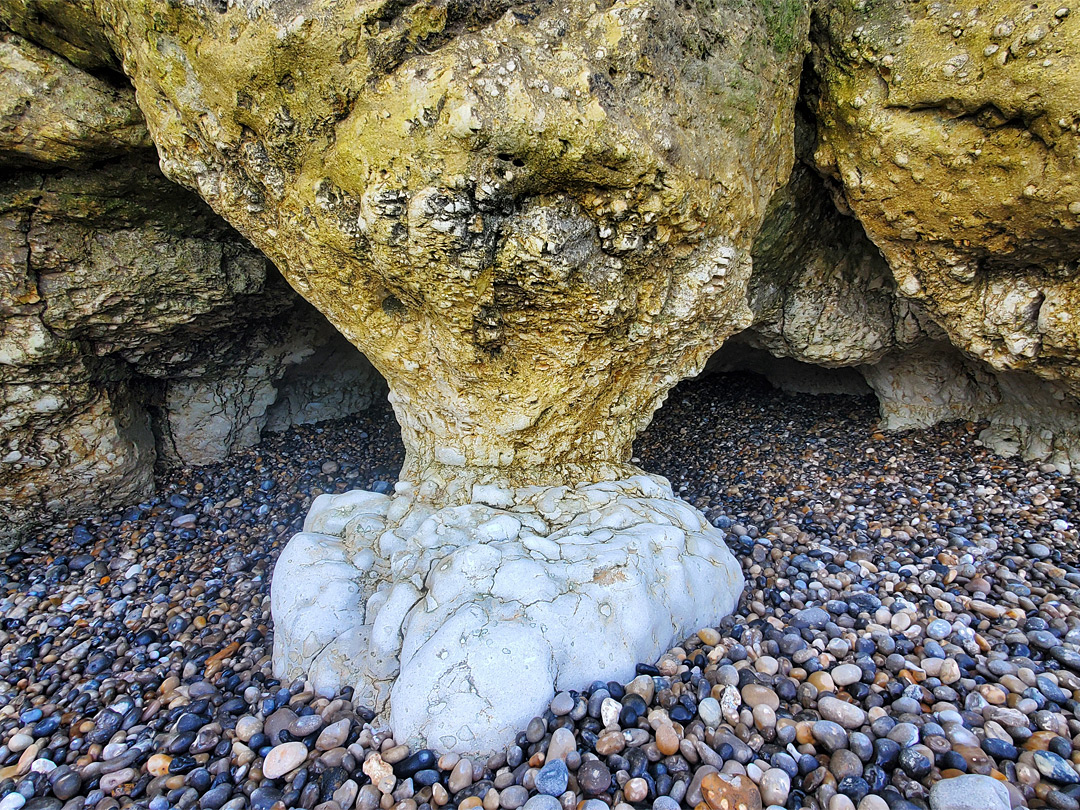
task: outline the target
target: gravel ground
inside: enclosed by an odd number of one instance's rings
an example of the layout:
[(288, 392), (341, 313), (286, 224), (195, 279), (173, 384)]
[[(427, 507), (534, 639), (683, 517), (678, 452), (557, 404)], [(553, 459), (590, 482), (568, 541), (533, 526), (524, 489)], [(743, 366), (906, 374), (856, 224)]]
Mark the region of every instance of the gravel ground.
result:
[(348, 689), (331, 701), (272, 678), (268, 575), (279, 548), (299, 526), (316, 493), (391, 486), (404, 455), (390, 411), (380, 407), (349, 421), (291, 431), (220, 466), (172, 472), (160, 481), (160, 499), (38, 540), (5, 558), (0, 571), (0, 810), (148, 808), (377, 810), (472, 810), (605, 810), (615, 808), (758, 810), (764, 806), (837, 810), (1005, 810), (1022, 805), (1080, 810), (1080, 632), (1073, 482), (1048, 468), (993, 457), (977, 444), (978, 425), (954, 424), (919, 433), (879, 435), (872, 399), (786, 396), (747, 376), (722, 375), (678, 388), (635, 448), (644, 469), (664, 474), (725, 533), (748, 578), (738, 614), (691, 637), (655, 662), (643, 662), (631, 683), (595, 683), (557, 696), (508, 749), (475, 760), (397, 745)]

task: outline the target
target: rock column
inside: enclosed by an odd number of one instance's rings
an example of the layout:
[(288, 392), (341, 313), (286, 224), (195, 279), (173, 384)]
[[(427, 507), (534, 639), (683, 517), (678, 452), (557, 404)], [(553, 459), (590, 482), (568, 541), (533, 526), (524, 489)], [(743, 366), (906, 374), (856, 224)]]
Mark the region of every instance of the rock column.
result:
[(277, 565), (274, 587), (277, 668), (287, 677), (308, 673), (322, 690), (357, 682), (389, 715), (398, 735), (461, 751), (490, 749), (540, 709), (556, 684), (571, 685), (602, 675), (625, 677), (679, 633), (719, 619), (739, 597), (742, 575), (719, 535), (660, 480), (642, 475), (628, 463), (632, 441), (675, 382), (698, 371), (716, 345), (748, 325), (749, 251), (768, 199), (792, 168), (793, 110), (809, 12), (799, 0), (757, 5), (642, 0), (562, 6), (492, 0), (476, 3), (235, 2), (164, 5), (154, 0), (103, 0), (95, 6), (132, 81), (167, 175), (193, 188), (276, 262), (290, 282), (364, 352), (387, 380), (408, 452), (401, 483), (393, 498), (363, 492), (319, 501)]

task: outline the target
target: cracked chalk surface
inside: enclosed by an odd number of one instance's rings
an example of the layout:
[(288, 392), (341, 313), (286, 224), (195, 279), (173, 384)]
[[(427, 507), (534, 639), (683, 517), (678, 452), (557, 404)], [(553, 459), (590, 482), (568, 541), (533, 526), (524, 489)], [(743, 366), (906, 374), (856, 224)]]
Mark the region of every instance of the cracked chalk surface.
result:
[(393, 497), (365, 491), (319, 496), (311, 507), (303, 530), (284, 549), (275, 569), (272, 591), (275, 672), (288, 679), (306, 675), (318, 690), (328, 694), (349, 683), (389, 721), (397, 739), (467, 754), (502, 747), (548, 703), (555, 692), (597, 679), (629, 681), (637, 662), (652, 660), (684, 633), (715, 624), (734, 609), (743, 587), (742, 573), (721, 535), (695, 508), (675, 498), (666, 479), (640, 474), (624, 480), (566, 487), (502, 488), (476, 485), (471, 504), (437, 508), (418, 498), (413, 484), (400, 482)]

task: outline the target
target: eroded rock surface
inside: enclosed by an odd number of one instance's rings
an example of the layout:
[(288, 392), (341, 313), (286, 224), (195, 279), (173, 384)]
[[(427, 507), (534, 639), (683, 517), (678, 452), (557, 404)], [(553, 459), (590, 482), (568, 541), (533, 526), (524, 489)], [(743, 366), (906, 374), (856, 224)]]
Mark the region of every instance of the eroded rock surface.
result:
[[(933, 297), (907, 295), (900, 285), (905, 275), (895, 273), (888, 241), (881, 250), (868, 236), (877, 238), (873, 217), (864, 225), (847, 207), (849, 194), (811, 169), (815, 144), (819, 159), (824, 148), (816, 138), (840, 138), (835, 130), (816, 131), (813, 122), (801, 118), (797, 143), (801, 156), (788, 183), (773, 197), (753, 251), (754, 265), (749, 301), (755, 314), (753, 327), (726, 344), (709, 364), (709, 369), (755, 370), (785, 390), (828, 393), (860, 392), (859, 375), (879, 399), (883, 430), (923, 428), (948, 420), (988, 420), (992, 425), (982, 434), (985, 442), (999, 452), (1052, 463), (1069, 474), (1077, 461), (1076, 417), (1080, 412), (1071, 384), (1054, 376), (1067, 373), (1072, 360), (1058, 356), (1059, 371), (1008, 371), (994, 365), (962, 341), (952, 343), (948, 319), (942, 316)], [(974, 290), (964, 304), (973, 318), (993, 309), (993, 300)], [(1023, 278), (999, 281), (1014, 292), (1025, 290)]]
[(929, 341), (912, 350), (887, 356), (878, 363), (860, 369), (877, 396), (881, 408), (883, 429), (898, 430), (928, 427), (944, 421), (963, 420), (985, 420), (991, 424), (980, 433), (980, 439), (995, 452), (1048, 462), (1065, 474), (1073, 473), (1080, 462), (1080, 412), (1064, 384), (1049, 382), (1026, 372), (995, 372), (984, 363), (964, 355), (946, 342)]
[(0, 546), (6, 547), (16, 542), (39, 525), (74, 516), (103, 503), (118, 506), (137, 502), (151, 491), (153, 482), (154, 446), (149, 417), (126, 380), (113, 378), (92, 364), (76, 360), (62, 366), (34, 369), (32, 373), (0, 366), (0, 437)]
[(92, 0), (0, 0), (0, 23), (7, 28), (61, 56), (73, 65), (85, 71), (96, 73), (118, 72), (119, 64), (107, 40), (104, 26), (96, 15)]
[(898, 301), (889, 268), (876, 247), (869, 241), (857, 220), (838, 211), (823, 181), (804, 163), (798, 160), (787, 183), (773, 196), (753, 249), (754, 272), (747, 297), (754, 314), (753, 328), (745, 339), (777, 356), (828, 367), (846, 367), (874, 362), (899, 345), (919, 340), (922, 331), (917, 323), (909, 323), (912, 314)]
[[(631, 441), (676, 381), (699, 371), (712, 351), (736, 334), (716, 364), (767, 363), (774, 378), (807, 390), (806, 367), (829, 368), (829, 386), (856, 388), (859, 373), (880, 398), (884, 428), (902, 429), (954, 418), (990, 420), (984, 442), (1072, 469), (1078, 447), (1076, 258), (1080, 204), (1077, 16), (1070, 10), (996, 0), (988, 5), (821, 0), (797, 139), (794, 109), (810, 16), (801, 0), (749, 4), (639, 0), (576, 5), (490, 0), (476, 3), (205, 2), (0, 0), (9, 28), (95, 73), (101, 85), (9, 36), (24, 61), (9, 109), (9, 149), (53, 163), (77, 160), (123, 128), (130, 95), (105, 103), (112, 68), (129, 75), (167, 176), (195, 190), (258, 248), (386, 376), (407, 450), (403, 489), (392, 499), (358, 492), (318, 509), (282, 558), (274, 594), (280, 671), (311, 674), (323, 689), (350, 679), (372, 692), (402, 733), (461, 750), (488, 747), (538, 708), (554, 683), (642, 655), (694, 622), (714, 621), (737, 595), (740, 583), (716, 570), (705, 616), (665, 590), (697, 557), (687, 537), (722, 558), (722, 544), (662, 487), (628, 465)], [(316, 344), (271, 321), (248, 322), (245, 344), (203, 330), (181, 348), (172, 340), (193, 323), (214, 324), (229, 304), (271, 294), (251, 254), (200, 236), (181, 247), (183, 224), (160, 259), (140, 261), (152, 237), (98, 224), (88, 248), (66, 245), (25, 265), (60, 269), (31, 280), (13, 260), (4, 343), (15, 367), (86, 368), (85, 419), (109, 426), (116, 470), (131, 467), (143, 434), (129, 407), (149, 377), (168, 416), (156, 425), (171, 453), (209, 458), (219, 447), (251, 440), (260, 428), (327, 412), (303, 400), (310, 395), (345, 408), (348, 352), (328, 341), (310, 351), (318, 373), (293, 361)], [(595, 582), (609, 596), (632, 586), (644, 618), (619, 653), (570, 647), (566, 628), (532, 618), (529, 611), (579, 609), (584, 573), (567, 565), (572, 527), (603, 519), (587, 501), (595, 492), (635, 501), (625, 526), (588, 535), (591, 556), (623, 555), (622, 580)], [(96, 95), (100, 119), (84, 127), (70, 158), (34, 121), (56, 114), (79, 120), (70, 86)], [(522, 663), (521, 717), (486, 715), (499, 684), (479, 662), (504, 655)], [(154, 296), (97, 283), (85, 264), (163, 279)], [(632, 544), (669, 524), (680, 528), (652, 550), (677, 549), (669, 571), (645, 559)], [(519, 580), (551, 596), (522, 609)], [(169, 285), (195, 271), (212, 280), (197, 291)], [(48, 202), (49, 177), (16, 213)], [(506, 591), (497, 581), (503, 565), (518, 572)], [(145, 335), (115, 329), (120, 312)], [(554, 498), (562, 514), (548, 517), (540, 502)], [(15, 215), (10, 233), (30, 231)], [(171, 310), (170, 295), (191, 299)]]
[(0, 30), (0, 166), (6, 167), (45, 164), (74, 165), (92, 163), (152, 146), (144, 120), (135, 103), (134, 92), (118, 77), (111, 82), (76, 68), (63, 58), (20, 37)]
[(252, 323), (216, 352), (205, 346), (186, 364), (169, 363), (158, 372), (165, 376), (158, 409), (159, 451), (166, 462), (176, 464), (207, 464), (225, 460), (232, 450), (256, 445), (265, 430), (280, 431), (296, 425), (338, 418), (366, 409), (375, 397), (385, 397), (385, 385), (366, 359), (311, 307), (292, 298), (289, 310), (273, 319)]
[(282, 552), (274, 572), (275, 658), (285, 677), (309, 676), (316, 688), (331, 694), (342, 681), (355, 682), (389, 718), (396, 739), (463, 753), (487, 752), (495, 740), (508, 739), (544, 710), (556, 689), (568, 689), (592, 679), (630, 680), (637, 662), (654, 660), (668, 640), (694, 626), (707, 626), (733, 609), (742, 590), (742, 573), (719, 532), (696, 509), (674, 498), (666, 479), (640, 475), (626, 481), (510, 490), (476, 485), (470, 503), (441, 509), (425, 504), (423, 487), (400, 482), (394, 497), (359, 491), (316, 499), (300, 534)]
[[(264, 259), (193, 196), (168, 183), (147, 158), (133, 157), (87, 169), (14, 173), (0, 183), (0, 383), (0, 514), (5, 519), (0, 542), (11, 543), (42, 523), (73, 517), (86, 511), (131, 504), (151, 494), (155, 461), (196, 464), (223, 460), (231, 449), (256, 443), (280, 394), (290, 403), (276, 418), (277, 426), (341, 416), (367, 406), (382, 386), (377, 374), (313, 309), (302, 303)], [(322, 373), (337, 358), (322, 387), (285, 381)]]
[(1024, 372), (1049, 381), (1063, 407), (1074, 412), (1078, 406), (1077, 262), (1080, 248), (1080, 15), (1066, 3), (1040, 5), (1004, 0), (978, 5), (960, 0), (932, 4), (836, 2), (824, 3), (814, 34), (814, 65), (820, 79), (815, 105), (819, 137), (815, 161), (841, 183), (843, 198), (887, 260), (900, 295), (919, 304), (961, 352), (1000, 373)]
[[(287, 279), (366, 355), (387, 379), (407, 453), (402, 476), (415, 488), (392, 501), (385, 526), (371, 524), (343, 544), (298, 536), (277, 570), (274, 610), (281, 640), (275, 663), (281, 672), (311, 671), (324, 688), (349, 679), (374, 692), (404, 735), (437, 739), (447, 748), (497, 747), (517, 724), (539, 709), (554, 681), (574, 682), (608, 668), (621, 673), (696, 623), (716, 621), (735, 603), (742, 581), (729, 559), (718, 535), (664, 486), (643, 483), (629, 462), (632, 441), (675, 382), (698, 371), (722, 340), (749, 325), (750, 248), (768, 202), (793, 165), (792, 119), (810, 9), (799, 0), (765, 4), (647, 0), (561, 6), (543, 2), (367, 4), (328, 2), (168, 5), (146, 0), (104, 0), (96, 5), (133, 83), (167, 175), (192, 188), (275, 262)], [(612, 533), (584, 496), (560, 495), (551, 527), (539, 521), (529, 531), (542, 537), (581, 530), (580, 570), (527, 554), (516, 511), (560, 485), (581, 493), (639, 491), (641, 515), (619, 506)], [(440, 574), (459, 563), (473, 571), (516, 570), (489, 586), (465, 587), (468, 578)], [(360, 585), (370, 573), (383, 584), (384, 608), (363, 605)], [(523, 681), (512, 688), (494, 662), (512, 660)], [(476, 491), (503, 492), (506, 503), (477, 507)], [(596, 559), (621, 559), (611, 579), (597, 573)], [(518, 694), (496, 714), (494, 692)], [(411, 609), (425, 586), (424, 609)], [(608, 642), (592, 628), (609, 625)]]
[(543, 3), (415, 4), (393, 11), (336, 3), (169, 7), (138, 1), (101, 3), (169, 175), (190, 186), (270, 256), (295, 286), (370, 358), (388, 380), (408, 451), (405, 474), (414, 480), (444, 479), (447, 499), (466, 499), (473, 480), (552, 484), (624, 476), (633, 437), (677, 380), (699, 369), (714, 346), (750, 321), (745, 302), (750, 242), (768, 200), (791, 166), (790, 126), (808, 9), (794, 1), (775, 9), (655, 1), (561, 8)]

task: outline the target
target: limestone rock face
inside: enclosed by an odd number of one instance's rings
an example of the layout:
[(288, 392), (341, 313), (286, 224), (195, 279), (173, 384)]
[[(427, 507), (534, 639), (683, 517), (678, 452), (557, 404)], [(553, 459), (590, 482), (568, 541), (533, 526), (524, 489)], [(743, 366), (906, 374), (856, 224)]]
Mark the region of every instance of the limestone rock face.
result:
[[(160, 415), (155, 427), (159, 434), (158, 449), (164, 463), (200, 465), (224, 461), (232, 450), (256, 445), (265, 431), (281, 431), (297, 425), (338, 418), (366, 409), (376, 397), (385, 397), (384, 383), (365, 358), (312, 308), (302, 301), (289, 300), (292, 305), (283, 315), (250, 324), (222, 345), (216, 337), (217, 351), (200, 345), (187, 363), (177, 363), (175, 354), (163, 367), (156, 357), (153, 371), (164, 378), (164, 393), (156, 407)], [(139, 367), (151, 374), (149, 363)]]
[[(469, 752), (500, 747), (560, 683), (568, 685), (607, 671), (622, 678), (678, 635), (717, 621), (736, 603), (743, 581), (720, 536), (693, 510), (628, 464), (632, 441), (675, 382), (700, 370), (715, 346), (752, 322), (747, 300), (751, 248), (768, 202), (792, 168), (793, 115), (810, 9), (802, 0), (760, 4), (634, 0), (597, 4), (514, 2), (375, 4), (331, 1), (160, 4), (154, 0), (102, 0), (96, 5), (138, 97), (167, 176), (192, 188), (272, 259), (292, 285), (368, 356), (387, 380), (407, 451), (399, 494), (391, 501), (356, 492), (356, 525), (303, 533), (291, 542), (274, 575), (275, 668), (290, 677), (307, 671), (324, 690), (354, 682), (386, 709), (400, 736)], [(520, 682), (504, 677), (511, 661)]]
[(100, 73), (115, 72), (119, 66), (106, 38), (104, 26), (94, 13), (93, 0), (0, 0), (0, 22), (8, 29), (61, 56), (71, 64), (85, 71)]
[[(10, 364), (50, 363), (90, 343), (96, 356), (115, 354), (134, 364), (173, 341), (171, 337), (199, 320), (204, 335), (227, 327), (254, 311), (272, 315), (286, 310), (293, 302), (281, 283), (266, 291), (269, 270), (266, 260), (236, 238), (236, 234), (193, 197), (168, 184), (148, 159), (115, 162), (91, 170), (15, 174), (0, 184), (0, 196), (5, 226), (5, 269), (12, 274), (8, 287), (11, 309), (0, 338), (0, 358)], [(229, 305), (248, 303), (238, 311)]]
[(874, 365), (858, 368), (880, 401), (883, 429), (898, 430), (928, 427), (943, 421), (964, 420), (984, 420), (991, 424), (980, 433), (979, 439), (997, 453), (1053, 463), (1064, 474), (1075, 473), (1080, 466), (1080, 412), (1064, 384), (1046, 381), (1027, 372), (996, 372), (983, 362), (969, 358), (944, 341), (928, 341), (909, 350), (888, 355)]
[(1074, 398), (1080, 389), (1076, 360), (1080, 351), (1076, 315), (1080, 310), (1076, 280), (1080, 233), (1080, 16), (1064, 4), (1037, 5), (1010, 0), (979, 4), (958, 0), (929, 4), (836, 0), (824, 4), (814, 35), (814, 65), (819, 77), (817, 164), (841, 182), (843, 198), (887, 260), (900, 295), (919, 303), (961, 351), (1001, 372), (1024, 371), (1058, 383)]
[(0, 366), (0, 440), (0, 547), (6, 548), (43, 523), (75, 515), (101, 504), (121, 506), (137, 502), (151, 492), (153, 481), (154, 443), (148, 416), (128, 381), (88, 363), (77, 360), (57, 368), (35, 369), (33, 373)]
[(888, 430), (900, 430), (929, 427), (944, 421), (989, 418), (993, 403), (998, 400), (995, 375), (982, 364), (968, 360), (945, 341), (928, 341), (913, 349), (888, 355), (875, 364), (862, 367), (864, 376), (878, 397), (882, 416), (881, 428)]
[(638, 475), (625, 481), (512, 491), (492, 486), (475, 486), (469, 504), (441, 509), (424, 504), (424, 492), (400, 483), (393, 498), (365, 491), (317, 498), (308, 515), (304, 532), (295, 536), (280, 556), (274, 573), (275, 659), (285, 677), (308, 676), (318, 690), (331, 694), (343, 682), (356, 682), (365, 698), (388, 715), (397, 740), (464, 753), (482, 753), (509, 739), (544, 709), (556, 691), (597, 679), (629, 681), (637, 662), (655, 660), (671, 638), (691, 627), (707, 626), (733, 609), (743, 586), (740, 566), (723, 543), (723, 534), (687, 503), (675, 500), (667, 480)]
[(298, 317), (292, 319), (293, 329), (291, 340), (285, 343), (280, 373), (275, 375), (276, 398), (267, 411), (265, 431), (280, 432), (296, 425), (310, 424), (342, 417), (368, 408), (376, 398), (386, 398), (385, 383), (364, 357), (331, 326), (311, 308), (297, 304)]
[[(156, 452), (146, 402), (152, 392), (132, 369), (142, 351), (163, 346), (179, 331), (223, 303), (210, 286), (188, 288), (193, 278), (212, 281), (214, 270), (225, 277), (226, 253), (236, 256), (235, 239), (206, 211), (181, 194), (181, 203), (154, 204), (164, 181), (145, 160), (93, 170), (13, 174), (0, 183), (0, 378), (4, 382), (0, 488), (6, 542), (39, 524), (103, 504), (128, 504), (149, 495)], [(247, 259), (261, 262), (249, 249)], [(227, 320), (220, 311), (218, 327)]]
[[(749, 299), (756, 318), (751, 328), (726, 344), (710, 362), (709, 369), (749, 369), (763, 374), (776, 386), (793, 391), (830, 393), (866, 391), (857, 378), (861, 376), (879, 400), (883, 430), (921, 429), (949, 419), (984, 420), (991, 422), (980, 438), (996, 451), (1053, 463), (1066, 474), (1073, 470), (1080, 455), (1075, 424), (1080, 412), (1068, 372), (1072, 360), (1067, 354), (1021, 371), (1001, 370), (960, 340), (952, 344), (948, 317), (942, 315), (934, 296), (910, 296), (897, 285), (905, 276), (895, 273), (889, 241), (882, 251), (867, 237), (875, 235), (873, 216), (864, 224), (846, 209), (849, 194), (810, 168), (816, 143), (813, 123), (800, 118), (798, 145), (800, 157), (788, 183), (775, 194), (753, 249), (754, 268)], [(974, 318), (993, 308), (993, 302), (975, 292), (964, 304)], [(818, 137), (842, 139), (842, 133), (827, 130)], [(1014, 288), (1024, 290), (1022, 277)]]
[[(373, 396), (370, 369), (276, 281), (263, 259), (186, 194), (171, 208), (163, 181), (128, 155), (153, 139), (166, 175), (195, 191), (279, 267), (285, 278), (385, 375), (403, 432), (407, 461), (394, 498), (358, 492), (319, 504), (280, 560), (275, 582), (276, 668), (288, 677), (309, 674), (323, 691), (351, 681), (372, 695), (401, 735), (463, 752), (493, 747), (539, 710), (552, 688), (626, 670), (676, 635), (729, 611), (742, 586), (719, 537), (663, 485), (628, 465), (632, 440), (676, 381), (699, 372), (717, 346), (714, 367), (756, 367), (793, 390), (875, 391), (886, 429), (920, 428), (944, 419), (986, 419), (985, 443), (1072, 470), (1080, 460), (1080, 293), (1076, 293), (1080, 234), (1080, 20), (1059, 4), (820, 0), (811, 32), (805, 1), (624, 0), (558, 5), (540, 0), (374, 3), (316, 0), (159, 3), (155, 0), (1, 0), (0, 163), (25, 168), (0, 187), (0, 366), (6, 393), (0, 490), (16, 503), (57, 501), (48, 472), (63, 464), (68, 488), (92, 474), (126, 498), (144, 490), (154, 449), (165, 462), (211, 462), (267, 430), (360, 407)], [(799, 118), (794, 108), (808, 42), (814, 43)], [(522, 675), (512, 690), (497, 674), (506, 655)], [(115, 70), (133, 81), (144, 126)]]
[[(223, 460), (230, 450), (256, 443), (280, 394), (288, 398), (276, 421), (279, 429), (297, 422), (341, 416), (367, 406), (381, 387), (376, 372), (313, 309), (301, 302), (265, 260), (193, 196), (168, 183), (145, 157), (134, 157), (88, 169), (14, 173), (0, 183), (0, 501), (0, 543), (8, 544), (37, 526), (93, 510), (134, 503), (151, 493), (155, 461), (196, 464)], [(302, 382), (323, 371), (333, 358), (337, 359), (321, 387)]]
[(267, 260), (196, 197), (166, 181), (151, 158), (149, 133), (129, 82), (122, 75), (90, 3), (47, 0), (3, 0), (0, 11), (0, 73), (0, 166), (7, 170), (0, 187), (0, 546), (16, 541), (40, 525), (139, 500), (151, 493), (154, 462), (191, 464), (220, 461), (233, 449), (255, 443), (263, 429), (341, 416), (367, 406), (382, 384), (366, 360), (288, 287)]
[(444, 481), (444, 499), (467, 499), (471, 480), (553, 484), (625, 476), (631, 441), (675, 381), (701, 368), (711, 349), (751, 320), (745, 301), (751, 241), (775, 187), (787, 177), (792, 157), (791, 123), (808, 9), (797, 0), (750, 6), (649, 0), (601, 5), (491, 2), (460, 5), (426, 2), (390, 7), (335, 2), (195, 4), (168, 6), (146, 0), (112, 0), (98, 4), (127, 73), (131, 76), (167, 175), (191, 187), (273, 259), (293, 285), (361, 349), (387, 378), (408, 451), (404, 477)]
[(152, 145), (142, 116), (137, 107), (131, 87), (109, 82), (74, 67), (64, 59), (14, 34), (0, 32), (0, 167), (23, 166), (29, 163), (74, 165), (98, 161)]
[(756, 317), (746, 341), (775, 355), (826, 367), (844, 367), (873, 363), (898, 346), (916, 342), (923, 337), (923, 325), (909, 306), (897, 298), (889, 267), (856, 220), (838, 211), (822, 180), (803, 162), (796, 163), (789, 181), (773, 197), (753, 249), (754, 272), (749, 289), (749, 303)]

